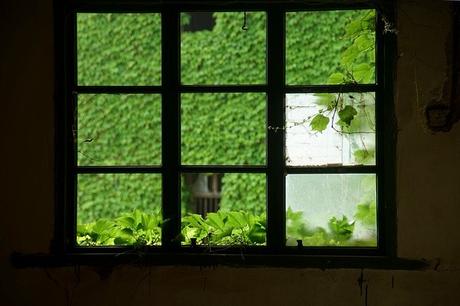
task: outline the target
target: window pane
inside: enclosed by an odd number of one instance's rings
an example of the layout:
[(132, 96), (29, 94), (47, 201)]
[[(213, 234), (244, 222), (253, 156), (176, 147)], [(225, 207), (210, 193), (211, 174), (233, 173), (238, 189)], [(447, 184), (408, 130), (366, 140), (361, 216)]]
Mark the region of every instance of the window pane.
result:
[(245, 17), (244, 12), (220, 12), (218, 13), (200, 13), (181, 13), (182, 32), (181, 37), (181, 76), (183, 84), (260, 84), (265, 83), (266, 43), (266, 17), (264, 12), (246, 12), (246, 30), (242, 29)]
[(286, 163), (290, 166), (344, 165), (355, 165), (360, 164), (375, 165), (375, 97), (373, 93), (342, 93), (338, 94), (286, 94)]
[(286, 176), (286, 202), (287, 212), (286, 219), (287, 245), (297, 245), (297, 240), (302, 240), (304, 246), (377, 246), (376, 203), (376, 176), (372, 174), (292, 174)]
[(80, 174), (78, 178), (77, 223), (77, 243), (82, 246), (125, 245), (159, 245), (161, 240), (161, 175), (155, 174)]
[(288, 13), (286, 19), (286, 77), (287, 83), (291, 85), (310, 84), (370, 83), (375, 83), (375, 10), (356, 10), (354, 11), (342, 11), (302, 12)]
[(78, 165), (159, 165), (161, 161), (161, 95), (124, 95), (87, 94), (78, 96)]
[(181, 104), (181, 119), (182, 163), (190, 165), (260, 165), (265, 163), (266, 117), (266, 101), (265, 94), (217, 93), (207, 94), (183, 94)]
[(161, 19), (160, 14), (148, 14), (106, 13), (102, 14), (88, 13), (78, 13), (77, 18), (77, 25), (78, 47), (77, 55), (78, 61), (78, 85), (159, 85), (161, 81)]
[(195, 238), (197, 245), (264, 245), (266, 241), (266, 179), (265, 174), (252, 174), (230, 173), (221, 174), (203, 173), (183, 173), (182, 178), (181, 198), (182, 204), (182, 244), (190, 245)]

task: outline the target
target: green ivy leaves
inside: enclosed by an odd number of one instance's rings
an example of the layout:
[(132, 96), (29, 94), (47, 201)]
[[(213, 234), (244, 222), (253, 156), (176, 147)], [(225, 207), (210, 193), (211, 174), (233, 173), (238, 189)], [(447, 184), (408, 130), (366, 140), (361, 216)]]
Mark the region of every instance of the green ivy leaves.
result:
[(350, 105), (346, 105), (345, 107), (338, 112), (339, 117), (342, 123), (346, 125), (346, 126), (350, 126), (351, 122), (357, 114), (358, 113), (354, 107)]
[[(262, 245), (266, 243), (266, 214), (255, 215), (244, 211), (219, 211), (215, 213), (208, 213), (205, 218), (196, 214), (190, 214), (182, 218), (181, 235), (182, 244), (190, 245), (194, 239), (197, 245), (218, 245), (222, 246)], [(81, 224), (77, 227), (77, 243), (81, 246), (133, 245), (139, 247), (160, 244), (161, 240), (162, 217), (160, 213), (150, 214), (135, 209), (132, 213), (124, 213), (113, 219), (103, 218), (91, 223)], [(368, 241), (352, 241), (356, 221), (349, 221), (345, 215), (341, 218), (331, 217), (328, 223), (328, 230), (320, 227), (311, 228), (305, 220), (301, 211), (294, 211), (289, 207), (286, 213), (288, 245), (295, 245), (298, 239), (304, 240), (304, 245), (312, 246), (345, 245), (376, 245), (375, 236)], [(359, 222), (372, 228), (375, 227), (375, 202), (358, 205), (355, 217)]]
[(318, 114), (314, 116), (310, 123), (310, 126), (313, 131), (320, 132), (324, 131), (327, 127), (329, 123), (330, 119), (327, 117), (321, 114)]

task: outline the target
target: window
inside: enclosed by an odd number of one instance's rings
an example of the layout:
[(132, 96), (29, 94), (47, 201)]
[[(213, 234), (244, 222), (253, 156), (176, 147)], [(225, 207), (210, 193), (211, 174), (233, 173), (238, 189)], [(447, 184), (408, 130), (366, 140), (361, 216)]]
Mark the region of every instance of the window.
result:
[(390, 255), (394, 246), (392, 198), (393, 156), (391, 89), (391, 39), (385, 36), (381, 10), (370, 3), (351, 4), (339, 3), (331, 4), (243, 2), (166, 3), (153, 1), (138, 5), (95, 1), (67, 6), (68, 13), (62, 19), (62, 94), (64, 103), (58, 104), (58, 170), (59, 208), (57, 234), (66, 252), (119, 252), (140, 248), (153, 254), (236, 253), (255, 254)]

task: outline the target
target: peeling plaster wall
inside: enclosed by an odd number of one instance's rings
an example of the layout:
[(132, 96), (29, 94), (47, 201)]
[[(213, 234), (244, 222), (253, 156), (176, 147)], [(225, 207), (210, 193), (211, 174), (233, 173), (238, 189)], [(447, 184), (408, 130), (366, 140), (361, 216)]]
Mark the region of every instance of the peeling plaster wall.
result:
[(105, 279), (101, 279), (96, 271), (82, 266), (77, 272), (72, 268), (46, 269), (14, 269), (8, 260), (12, 251), (25, 252), (47, 252), (53, 229), (53, 70), (52, 0), (30, 0), (25, 3), (12, 0), (5, 0), (0, 3), (0, 51), (1, 55), (0, 78), (1, 177), (0, 250), (0, 305), (282, 305), (418, 305), (460, 306), (460, 235), (458, 221), (460, 214), (460, 124), (456, 123), (448, 133), (433, 133), (425, 128), (424, 107), (432, 98), (439, 95), (445, 75), (447, 58), (445, 47), (451, 22), (447, 3), (443, 1), (413, 1), (401, 0), (398, 9), (398, 33), (399, 55), (396, 85), (396, 113), (399, 126), (397, 156), (398, 256), (439, 261), (438, 268), (421, 271), (392, 271), (364, 270), (360, 287), (361, 271), (344, 269), (323, 271), (315, 269), (233, 268), (152, 267), (143, 269), (121, 266)]

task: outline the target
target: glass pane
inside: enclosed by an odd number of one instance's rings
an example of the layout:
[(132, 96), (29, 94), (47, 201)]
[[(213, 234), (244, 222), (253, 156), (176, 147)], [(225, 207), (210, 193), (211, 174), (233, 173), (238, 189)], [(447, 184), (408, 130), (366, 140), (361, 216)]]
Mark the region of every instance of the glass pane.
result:
[(118, 95), (96, 94), (78, 95), (78, 165), (159, 165), (161, 161), (161, 95)]
[(199, 245), (264, 245), (266, 241), (266, 179), (265, 174), (217, 173), (183, 173), (182, 178), (181, 196), (182, 214), (182, 244), (189, 245), (195, 243)]
[(368, 83), (375, 83), (375, 10), (356, 10), (354, 11), (325, 11), (288, 13), (286, 19), (286, 82), (291, 85), (312, 84)]
[(161, 208), (161, 175), (157, 174), (79, 174), (77, 185), (77, 243), (81, 246), (130, 245), (159, 245), (161, 241), (161, 225), (162, 221)]
[[(181, 13), (182, 32), (181, 37), (181, 74), (182, 84), (265, 84), (266, 44), (266, 15), (262, 12), (247, 12), (246, 18), (244, 12), (194, 13)], [(245, 29), (241, 29), (246, 20)]]
[(90, 13), (78, 13), (77, 18), (77, 29), (78, 85), (159, 85), (161, 81), (161, 14), (150, 14), (106, 13), (102, 14)]
[(297, 245), (297, 240), (302, 240), (304, 246), (377, 246), (376, 205), (376, 176), (372, 174), (293, 174), (286, 177), (286, 202), (287, 212), (286, 217), (287, 245)]
[(341, 93), (339, 94), (286, 94), (286, 163), (290, 166), (347, 165), (356, 165), (360, 164), (375, 165), (375, 93)]
[(190, 165), (260, 165), (265, 163), (266, 121), (266, 101), (265, 94), (217, 93), (210, 93), (206, 94), (183, 94), (181, 105), (181, 119), (182, 163)]

